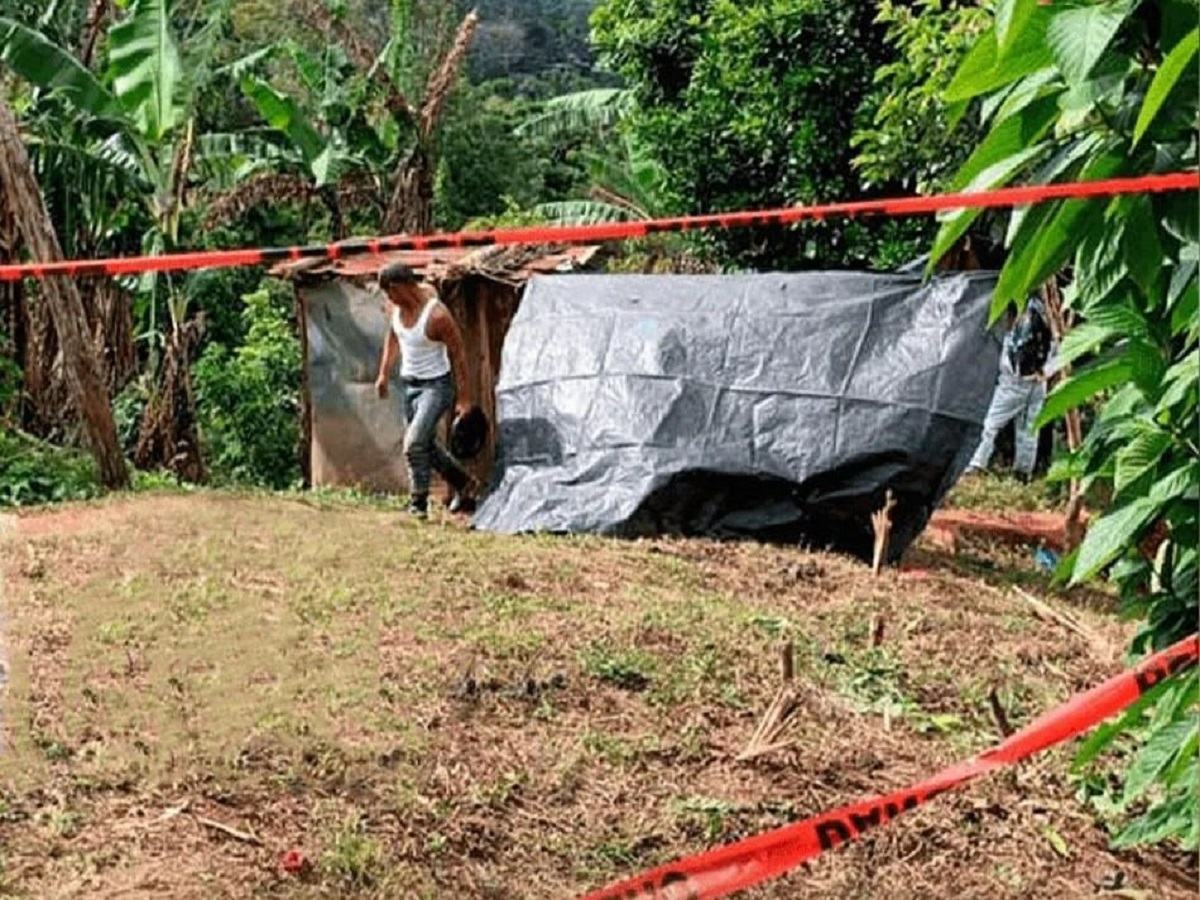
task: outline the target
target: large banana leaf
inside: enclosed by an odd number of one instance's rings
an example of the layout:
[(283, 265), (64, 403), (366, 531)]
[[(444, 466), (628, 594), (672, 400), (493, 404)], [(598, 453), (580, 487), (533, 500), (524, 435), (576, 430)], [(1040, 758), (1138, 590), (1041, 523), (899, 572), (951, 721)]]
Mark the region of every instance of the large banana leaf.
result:
[(540, 204), (534, 207), (533, 212), (543, 217), (552, 224), (567, 226), (596, 224), (626, 221), (636, 218), (631, 211), (618, 205), (593, 200), (581, 200)]
[(115, 117), (120, 115), (120, 108), (112, 95), (89, 70), (80, 63), (71, 53), (47, 40), (43, 35), (11, 19), (0, 17), (0, 60), (17, 75), (35, 85), (61, 94), (77, 109), (98, 117)]
[(129, 13), (109, 29), (109, 62), (114, 92), (140, 136), (153, 145), (159, 144), (164, 137), (186, 120), (188, 112), (188, 83), (178, 48), (171, 29), (169, 0), (134, 0)]
[(628, 112), (632, 103), (632, 92), (625, 89), (608, 89), (602, 88), (581, 91), (553, 98), (546, 103), (542, 113), (521, 124), (516, 130), (517, 134), (539, 136), (553, 135), (565, 131), (579, 129), (599, 129), (612, 126)]
[(299, 152), (307, 166), (314, 167), (326, 151), (328, 142), (311, 125), (308, 118), (292, 98), (278, 92), (264, 80), (251, 75), (244, 75), (241, 80), (241, 87), (244, 94), (255, 106), (261, 116), (270, 126), (286, 135)]

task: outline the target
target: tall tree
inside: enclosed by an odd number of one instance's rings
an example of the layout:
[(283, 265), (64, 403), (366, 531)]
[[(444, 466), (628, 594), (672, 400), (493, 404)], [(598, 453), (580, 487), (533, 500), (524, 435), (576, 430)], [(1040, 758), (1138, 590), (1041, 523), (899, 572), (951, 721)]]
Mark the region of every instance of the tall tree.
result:
[[(113, 489), (128, 487), (129, 477), (120, 449), (115, 423), (86, 328), (84, 308), (75, 284), (66, 276), (44, 279), (42, 295), (57, 333), (66, 380), (85, 426), (89, 445), (98, 465), (103, 485)], [(50, 262), (63, 259), (60, 247), (18, 131), (16, 119), (4, 98), (0, 97), (0, 196), (24, 242), (37, 259)]]
[[(889, 59), (882, 26), (875, 22), (875, 0), (604, 0), (592, 15), (593, 34), (602, 62), (625, 79), (637, 102), (629, 123), (640, 145), (663, 165), (669, 199), (679, 212), (705, 213), (806, 203), (859, 195), (863, 187), (851, 164), (855, 111), (871, 87), (874, 70)], [(756, 267), (862, 266), (876, 256), (884, 225), (840, 222), (785, 229), (744, 229), (718, 237), (726, 255), (736, 263)]]

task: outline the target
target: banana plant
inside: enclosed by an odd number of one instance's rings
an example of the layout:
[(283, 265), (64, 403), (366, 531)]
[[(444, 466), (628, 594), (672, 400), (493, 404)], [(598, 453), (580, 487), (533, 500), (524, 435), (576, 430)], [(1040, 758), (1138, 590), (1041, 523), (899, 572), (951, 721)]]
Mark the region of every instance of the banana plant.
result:
[[(274, 135), (284, 142), (275, 160), (276, 168), (300, 168), (317, 192), (334, 187), (348, 174), (383, 170), (396, 144), (396, 136), (383, 127), (373, 126), (367, 116), (365, 80), (356, 76), (340, 45), (328, 44), (318, 58), (291, 39), (275, 46), (261, 50), (230, 65), (230, 71), (237, 79), (242, 92)], [(281, 91), (260, 71), (265, 64), (282, 60), (291, 64), (290, 70), (298, 78), (299, 96)]]
[[(98, 73), (42, 32), (10, 18), (0, 18), (0, 61), (20, 78), (39, 89), (46, 100), (65, 104), (72, 114), (75, 141), (58, 141), (54, 149), (77, 160), (98, 162), (97, 172), (119, 173), (121, 189), (136, 191), (150, 224), (140, 243), (146, 252), (164, 252), (175, 247), (197, 145), (195, 129), (196, 99), (211, 73), (207, 64), (231, 2), (218, 0), (205, 7), (203, 19), (181, 40), (173, 25), (171, 0), (131, 0), (120, 19), (110, 26)], [(140, 284), (148, 323), (147, 336), (156, 342), (159, 280), (150, 274)], [(168, 281), (167, 305), (173, 328), (186, 316), (182, 292), (172, 290)]]

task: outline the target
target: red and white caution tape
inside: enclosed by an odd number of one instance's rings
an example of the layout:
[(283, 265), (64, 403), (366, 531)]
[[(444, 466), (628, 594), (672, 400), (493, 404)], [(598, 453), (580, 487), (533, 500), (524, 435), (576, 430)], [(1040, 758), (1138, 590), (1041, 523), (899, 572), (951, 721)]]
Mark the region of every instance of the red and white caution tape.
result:
[(755, 226), (775, 226), (836, 217), (876, 216), (899, 217), (971, 208), (997, 208), (1037, 204), (1059, 199), (1080, 199), (1118, 195), (1200, 189), (1200, 171), (1082, 182), (1015, 187), (987, 191), (791, 207), (781, 209), (574, 226), (537, 226), (475, 232), (355, 239), (333, 244), (181, 253), (165, 255), (0, 265), (0, 282), (51, 276), (114, 276), (149, 272), (258, 265), (311, 258), (330, 259), (395, 251), (544, 243), (581, 244), (639, 238), (661, 233)]
[(1200, 653), (1200, 636), (1194, 635), (1150, 657), (1135, 667), (1076, 697), (1022, 729), (997, 746), (964, 763), (958, 764), (911, 788), (846, 806), (790, 825), (660, 867), (586, 895), (580, 900), (713, 900), (778, 877), (825, 852), (850, 841), (945, 792), (1074, 737), (1125, 709), (1159, 682), (1196, 664)]

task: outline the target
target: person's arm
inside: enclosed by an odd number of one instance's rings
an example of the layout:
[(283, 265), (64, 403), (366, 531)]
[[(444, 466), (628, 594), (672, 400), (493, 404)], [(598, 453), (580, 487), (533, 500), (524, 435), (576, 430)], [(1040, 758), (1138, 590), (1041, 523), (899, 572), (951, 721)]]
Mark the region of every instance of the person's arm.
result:
[(450, 358), (457, 398), (456, 413), (462, 413), (474, 403), (467, 380), (467, 370), (465, 349), (460, 330), (452, 315), (444, 305), (440, 304), (431, 315), (427, 329), (427, 333), (430, 338), (445, 344)]
[(389, 326), (383, 349), (376, 384), (377, 392), (381, 398), (387, 397), (389, 375), (399, 353), (399, 344), (395, 333)]

